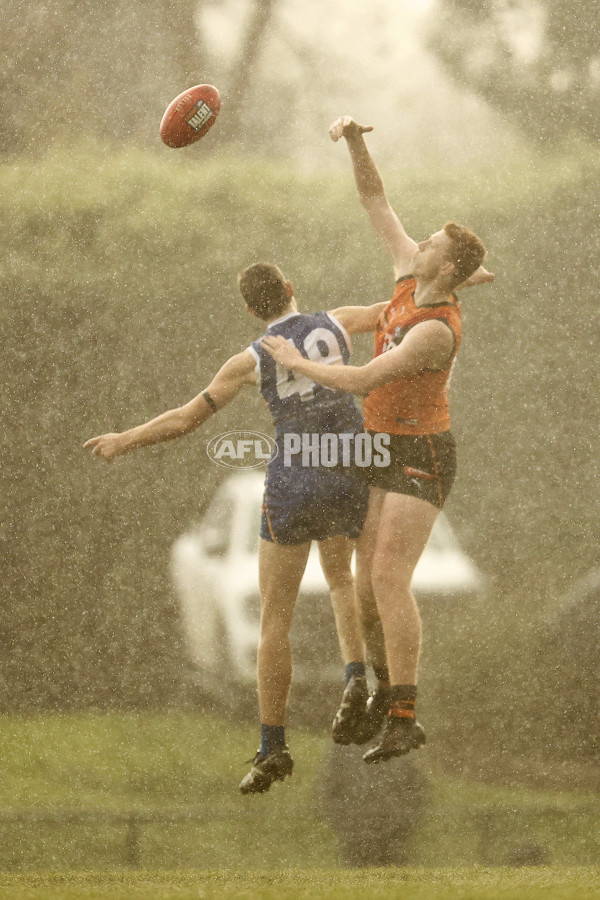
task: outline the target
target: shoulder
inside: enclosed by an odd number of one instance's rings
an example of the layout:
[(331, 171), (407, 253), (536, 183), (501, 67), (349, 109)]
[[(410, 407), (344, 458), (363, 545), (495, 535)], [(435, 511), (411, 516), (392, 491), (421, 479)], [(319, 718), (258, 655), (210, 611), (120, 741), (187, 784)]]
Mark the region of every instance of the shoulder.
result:
[(239, 353), (234, 355), (227, 360), (222, 367), (222, 371), (232, 375), (240, 375), (247, 374), (253, 371), (256, 365), (257, 357), (254, 347), (258, 342), (254, 342), (252, 345)]
[(451, 365), (457, 350), (459, 337), (446, 320), (442, 318), (430, 318), (412, 323), (405, 331), (401, 346), (405, 352), (419, 355), (421, 371), (444, 371)]
[(456, 302), (449, 302), (435, 305), (421, 307), (416, 310), (415, 318), (422, 321), (438, 321), (452, 327), (460, 326), (461, 316), (460, 304)]
[(444, 332), (452, 334), (454, 341), (460, 340), (461, 334), (461, 326), (460, 307), (452, 303), (448, 303), (415, 308), (414, 312), (405, 321), (406, 327), (412, 329), (418, 327), (421, 332), (426, 328), (431, 336), (436, 329), (440, 335)]
[(429, 353), (435, 353), (435, 363), (430, 363), (427, 368), (434, 371), (444, 369), (450, 363), (460, 344), (461, 336), (460, 318), (456, 319), (452, 313), (451, 305), (424, 308), (406, 324), (404, 334), (409, 338), (410, 342), (427, 349)]

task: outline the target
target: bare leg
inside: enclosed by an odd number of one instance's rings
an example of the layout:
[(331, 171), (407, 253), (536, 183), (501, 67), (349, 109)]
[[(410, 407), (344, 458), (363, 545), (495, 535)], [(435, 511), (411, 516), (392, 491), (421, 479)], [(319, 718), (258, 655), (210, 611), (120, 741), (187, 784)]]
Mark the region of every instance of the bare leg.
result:
[(355, 581), (351, 568), (351, 561), (355, 542), (345, 536), (337, 536), (319, 542), (319, 550), (322, 568), (329, 587), (340, 649), (344, 665), (353, 662), (364, 662), (365, 654), (356, 598)]
[(375, 550), (372, 560), (372, 584), (383, 627), (391, 687), (389, 696), (390, 704), (385, 728), (379, 743), (366, 752), (363, 758), (366, 763), (374, 763), (407, 753), (425, 744), (425, 733), (415, 717), (416, 686), (421, 645), (421, 620), (418, 608), (410, 588), (413, 572), (425, 546), (438, 513), (437, 507), (411, 496), (394, 493), (387, 493), (382, 504)]
[(378, 488), (371, 488), (367, 518), (357, 545), (357, 567), (356, 582), (357, 596), (363, 634), (369, 663), (380, 671), (386, 666), (386, 653), (382, 625), (372, 585), (372, 568), (382, 507), (386, 492)]
[[(355, 581), (350, 567), (354, 542), (347, 538), (339, 536), (319, 543), (321, 562), (330, 590), (342, 658), (346, 666), (346, 684), (339, 708), (332, 723), (332, 739), (338, 744), (363, 743), (363, 736), (368, 690), (364, 669), (365, 653), (356, 598)], [(348, 667), (349, 663), (361, 663), (362, 672), (354, 666)]]
[(391, 684), (416, 685), (421, 643), (421, 620), (418, 608), (410, 587), (414, 570), (428, 539), (438, 514), (437, 508), (427, 502), (411, 496), (387, 492), (381, 508), (376, 545), (372, 563), (372, 583), (383, 628)]
[(259, 575), (261, 598), (261, 631), (258, 652), (258, 696), (261, 722), (266, 725), (283, 725), (289, 689), (291, 681), (292, 663), (291, 648), (289, 636), (295, 604), (310, 548), (310, 542), (289, 546), (272, 543), (261, 539), (259, 543)]

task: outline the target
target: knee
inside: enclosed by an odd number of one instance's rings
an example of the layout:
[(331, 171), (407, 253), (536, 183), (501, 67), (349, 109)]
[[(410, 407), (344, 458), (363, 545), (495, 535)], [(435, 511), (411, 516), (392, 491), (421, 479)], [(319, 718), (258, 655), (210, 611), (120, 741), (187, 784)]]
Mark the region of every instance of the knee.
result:
[(321, 565), (329, 590), (353, 587), (354, 582), (354, 578), (351, 567), (351, 557), (340, 555), (336, 557), (331, 554), (328, 556), (321, 552)]
[(283, 645), (288, 641), (290, 626), (290, 622), (287, 616), (282, 616), (281, 611), (274, 608), (268, 604), (262, 608), (260, 624), (260, 644), (264, 646), (269, 645)]
[(373, 561), (371, 557), (367, 558), (357, 554), (356, 575), (356, 587), (358, 595), (367, 599), (372, 596), (373, 592), (371, 578)]
[(373, 591), (379, 604), (381, 596), (385, 597), (392, 591), (400, 590), (408, 586), (403, 578), (398, 577), (398, 573), (394, 573), (384, 570), (375, 569), (372, 574), (371, 582)]
[(352, 545), (348, 539), (335, 538), (319, 543), (319, 554), (322, 569), (330, 591), (353, 587), (354, 579), (351, 566), (352, 554)]
[(377, 595), (379, 590), (409, 590), (414, 569), (414, 564), (410, 564), (408, 560), (404, 559), (401, 554), (389, 552), (385, 549), (381, 549), (373, 556), (371, 571), (371, 579), (374, 591)]
[(289, 665), (291, 660), (291, 644), (289, 635), (286, 631), (274, 629), (261, 630), (257, 649), (259, 665), (266, 666), (278, 670)]
[(372, 583), (370, 570), (364, 568), (357, 570), (356, 585), (357, 603), (361, 622), (363, 629), (370, 630), (379, 620), (379, 615)]
[(346, 568), (347, 569), (334, 570), (330, 570), (325, 573), (326, 580), (330, 591), (333, 591), (343, 589), (352, 589), (354, 585), (354, 577), (350, 569)]

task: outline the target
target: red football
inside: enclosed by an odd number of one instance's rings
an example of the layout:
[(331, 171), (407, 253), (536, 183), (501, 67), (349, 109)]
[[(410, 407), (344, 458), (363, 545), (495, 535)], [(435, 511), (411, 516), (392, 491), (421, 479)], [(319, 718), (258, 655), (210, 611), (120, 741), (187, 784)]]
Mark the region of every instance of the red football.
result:
[(162, 118), (160, 126), (160, 136), (164, 143), (171, 148), (179, 148), (190, 145), (205, 135), (213, 125), (220, 110), (220, 96), (216, 87), (206, 84), (202, 84), (191, 87), (176, 97), (168, 106)]

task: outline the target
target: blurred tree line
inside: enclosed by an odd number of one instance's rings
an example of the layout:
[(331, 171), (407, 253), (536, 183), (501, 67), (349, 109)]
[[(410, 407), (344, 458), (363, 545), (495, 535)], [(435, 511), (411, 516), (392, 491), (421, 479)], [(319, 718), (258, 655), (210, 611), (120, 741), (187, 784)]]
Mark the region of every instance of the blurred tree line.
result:
[(429, 46), (442, 62), (450, 76), (466, 89), (476, 92), (520, 126), (531, 140), (540, 142), (559, 141), (573, 131), (594, 142), (600, 137), (600, 25), (596, 0), (580, 0), (572, 4), (554, 0), (440, 0), (435, 18), (431, 18)]
[[(63, 0), (4, 0), (0, 45), (5, 63), (0, 74), (0, 108), (3, 124), (0, 153), (40, 149), (56, 135), (145, 140), (155, 134), (156, 124), (169, 101), (187, 85), (204, 81), (217, 82), (225, 100), (214, 141), (233, 142), (246, 148), (272, 145), (289, 127), (289, 103), (295, 95), (291, 82), (303, 82), (304, 91), (332, 91), (336, 79), (321, 71), (322, 89), (314, 67), (324, 67), (326, 60), (300, 36), (288, 33), (284, 14), (292, 0), (188, 0), (135, 0), (127, 4), (94, 4)], [(428, 21), (428, 46), (447, 72), (466, 92), (475, 93), (518, 125), (531, 141), (558, 141), (571, 132), (596, 141), (600, 126), (600, 62), (596, 0), (581, 0), (575, 5), (546, 0), (442, 0)], [(222, 47), (217, 49), (211, 40), (207, 16), (222, 11)], [(374, 11), (375, 28), (386, 34), (386, 4), (381, 1)], [(272, 35), (280, 42), (270, 48), (268, 68), (259, 65)], [(264, 119), (264, 103), (269, 106), (269, 118)]]
[[(0, 74), (0, 108), (3, 124), (0, 140), (0, 152), (18, 153), (44, 147), (49, 138), (62, 135), (117, 140), (146, 137), (155, 127), (170, 99), (191, 84), (212, 80), (200, 15), (203, 9), (220, 5), (214, 0), (135, 0), (129, 3), (86, 4), (73, 0), (30, 0), (6, 0), (2, 8), (3, 26), (0, 35), (0, 46), (5, 63)], [(238, 132), (244, 92), (253, 75), (261, 46), (279, 0), (249, 0), (234, 58), (226, 72), (221, 62), (217, 68), (227, 83), (228, 100), (217, 140), (225, 140)]]
[[(97, 433), (129, 427), (195, 395), (224, 360), (260, 334), (259, 324), (246, 314), (237, 292), (236, 271), (258, 258), (277, 260), (294, 284), (301, 307), (309, 309), (374, 301), (392, 294), (391, 272), (356, 200), (351, 178), (307, 178), (286, 166), (226, 157), (207, 160), (200, 145), (195, 156), (160, 158), (127, 150), (107, 160), (101, 152), (58, 153), (39, 163), (33, 180), (27, 163), (0, 168), (1, 228), (4, 255), (1, 270), (5, 429), (2, 435), (2, 605), (0, 615), (0, 664), (3, 710), (95, 706), (140, 707), (182, 702), (186, 679), (177, 608), (168, 583), (168, 554), (173, 539), (199, 517), (222, 473), (206, 458), (206, 441), (229, 428), (270, 427), (262, 402), (252, 389), (191, 437), (129, 455), (109, 466), (81, 451), (82, 442)], [(552, 715), (565, 684), (564, 657), (534, 656), (556, 600), (575, 576), (598, 562), (597, 538), (599, 398), (595, 285), (597, 164), (591, 155), (555, 177), (553, 164), (535, 180), (529, 170), (505, 172), (505, 189), (474, 173), (466, 191), (461, 172), (388, 180), (389, 194), (413, 235), (425, 234), (450, 215), (471, 225), (487, 240), (496, 285), (464, 295), (464, 344), (453, 382), (454, 427), (459, 441), (460, 468), (448, 511), (464, 545), (491, 579), (487, 599), (460, 610), (426, 647), (435, 684), (424, 693), (443, 706), (432, 719), (463, 715), (492, 755), (513, 739), (509, 728), (498, 742), (497, 721), (518, 685), (522, 695), (514, 716), (539, 736), (544, 710)], [(575, 671), (581, 685), (597, 683), (588, 663)], [(358, 358), (368, 359), (371, 341), (358, 340)], [(597, 642), (597, 620), (583, 635)]]

